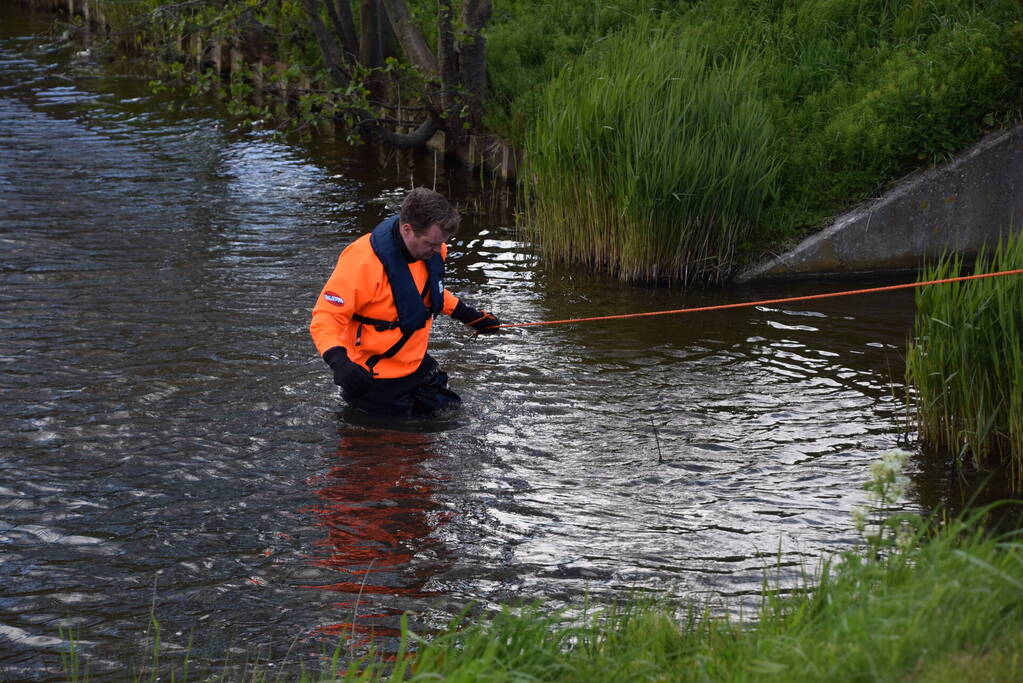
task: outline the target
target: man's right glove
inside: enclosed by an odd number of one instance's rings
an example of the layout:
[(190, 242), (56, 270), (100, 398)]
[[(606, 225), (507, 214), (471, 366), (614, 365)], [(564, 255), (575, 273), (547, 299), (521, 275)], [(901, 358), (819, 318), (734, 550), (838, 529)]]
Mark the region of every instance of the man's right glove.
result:
[(451, 317), (474, 329), (478, 334), (488, 334), (497, 333), (500, 322), (494, 315), (485, 311), (480, 311), (459, 301), (452, 313)]
[(334, 383), (342, 388), (345, 393), (353, 397), (359, 396), (368, 391), (372, 383), (372, 378), (370, 374), (365, 368), (349, 359), (345, 348), (341, 346), (330, 348), (323, 354), (323, 358), (333, 371)]

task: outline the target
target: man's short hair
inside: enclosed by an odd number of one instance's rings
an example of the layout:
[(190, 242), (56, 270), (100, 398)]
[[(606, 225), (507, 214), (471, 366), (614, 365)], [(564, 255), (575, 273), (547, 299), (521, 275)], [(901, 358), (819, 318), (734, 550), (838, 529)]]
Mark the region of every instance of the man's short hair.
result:
[(416, 234), (420, 235), (426, 232), (432, 225), (436, 224), (448, 235), (454, 234), (458, 229), (460, 221), (460, 215), (444, 196), (439, 193), (424, 187), (418, 187), (409, 192), (403, 202), (400, 213), (400, 224), (410, 224)]

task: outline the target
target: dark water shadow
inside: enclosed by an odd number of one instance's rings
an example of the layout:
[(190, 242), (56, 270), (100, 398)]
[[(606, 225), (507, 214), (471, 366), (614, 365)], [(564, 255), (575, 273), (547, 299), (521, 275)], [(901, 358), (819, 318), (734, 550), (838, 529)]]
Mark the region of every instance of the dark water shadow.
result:
[(334, 413), (339, 423), (339, 434), (351, 433), (362, 430), (369, 431), (391, 431), (412, 434), (423, 434), (440, 433), (466, 426), (470, 423), (469, 416), (461, 409), (445, 411), (430, 417), (418, 417), (398, 418), (375, 415), (347, 406)]
[(1023, 528), (1023, 493), (1012, 484), (1011, 474), (1006, 467), (982, 469), (971, 466), (958, 470), (950, 458), (929, 452), (925, 447), (918, 455), (919, 471), (913, 478), (915, 494), (921, 508), (948, 518), (967, 517), (978, 510), (987, 509), (982, 521), (986, 530), (996, 534), (1012, 532)]

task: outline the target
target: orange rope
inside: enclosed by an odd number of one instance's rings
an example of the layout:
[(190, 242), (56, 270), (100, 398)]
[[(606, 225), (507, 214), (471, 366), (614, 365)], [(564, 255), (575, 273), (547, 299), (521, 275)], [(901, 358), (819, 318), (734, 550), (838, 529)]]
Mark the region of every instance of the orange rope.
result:
[(497, 328), (512, 328), (596, 321), (699, 312), (801, 301), (880, 292), (980, 279), (1006, 275), (1023, 274), (1023, 269), (996, 272), (955, 277), (929, 281), (909, 283), (871, 288), (802, 296), (688, 308), (649, 312), (546, 321), (505, 324), (498, 325)]

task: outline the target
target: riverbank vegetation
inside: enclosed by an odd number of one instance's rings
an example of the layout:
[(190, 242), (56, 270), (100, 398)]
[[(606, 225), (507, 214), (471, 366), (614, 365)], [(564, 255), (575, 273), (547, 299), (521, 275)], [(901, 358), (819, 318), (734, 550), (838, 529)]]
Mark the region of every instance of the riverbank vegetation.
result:
[[(880, 0), (800, 0), (784, 2), (624, 0), (619, 3), (508, 0), (494, 8), (489, 0), (362, 0), (264, 0), (225, 4), (208, 0), (69, 1), (71, 5), (101, 8), (111, 36), (145, 50), (162, 64), (161, 84), (190, 80), (192, 90), (217, 90), (243, 121), (273, 121), (258, 98), (268, 94), (291, 104), (275, 118), (303, 128), (336, 121), (344, 130), (398, 146), (433, 145), (470, 162), (510, 176), (524, 151), (528, 167), (519, 173), (523, 215), (546, 256), (553, 262), (579, 263), (629, 281), (721, 282), (737, 264), (819, 228), (829, 217), (874, 194), (913, 169), (943, 160), (997, 128), (1018, 123), (1023, 109), (1023, 6), (1015, 0), (887, 2)], [(62, 6), (66, 0), (35, 0)]]
[(1023, 547), (1015, 537), (991, 538), (974, 532), (970, 524), (950, 523), (922, 546), (877, 558), (848, 554), (837, 564), (825, 564), (815, 578), (813, 590), (793, 597), (767, 593), (756, 619), (716, 618), (693, 607), (680, 612), (663, 606), (637, 604), (599, 611), (580, 624), (568, 625), (539, 610), (503, 613), (462, 630), (453, 629), (430, 642), (386, 676), (381, 663), (349, 674), (347, 680), (629, 681), (866, 680), (1015, 680), (1023, 662), (1023, 611), (1016, 607), (1023, 584)]
[[(1023, 276), (1013, 275), (926, 287), (917, 289), (914, 335), (907, 350), (907, 380), (914, 388), (919, 433), (926, 457), (950, 463), (958, 470), (998, 467), (1007, 469), (1017, 490), (1023, 485), (1023, 365)], [(990, 255), (981, 254), (974, 267), (974, 274), (1023, 269), (1023, 235), (1008, 236)], [(920, 276), (926, 281), (958, 276), (964, 267), (961, 257), (948, 256)]]
[(108, 39), (113, 45), (144, 56), (158, 76), (152, 84), (157, 89), (186, 86), (191, 94), (212, 93), (222, 97), (229, 112), (245, 122), (297, 131), (334, 123), (349, 140), (360, 138), (400, 149), (423, 148), (429, 143), (468, 164), (498, 165), (497, 171), (508, 173), (508, 151), (495, 136), (485, 134), (482, 121), (486, 82), (485, 42), (481, 33), (491, 14), (490, 0), (439, 1), (367, 0), (358, 3), (330, 0), (246, 0), (241, 2), (149, 0), (22, 0), (36, 6), (69, 7), (73, 25), (100, 28), (90, 36)]
[(549, 258), (611, 269), (623, 279), (722, 279), (729, 273), (735, 249), (759, 223), (763, 209), (775, 195), (781, 155), (774, 143), (775, 133), (766, 103), (757, 95), (758, 69), (747, 55), (739, 53), (718, 58), (696, 38), (645, 20), (632, 30), (613, 36), (572, 64), (548, 88), (539, 124), (528, 138), (530, 181), (524, 184), (528, 219)]
[[(566, 66), (547, 89), (528, 139), (529, 216), (545, 254), (558, 261), (590, 263), (624, 279), (721, 280), (738, 257), (776, 246), (817, 228), (830, 216), (871, 195), (914, 168), (947, 159), (991, 129), (1019, 121), (1023, 99), (1023, 6), (1009, 1), (962, 3), (949, 0), (892, 4), (878, 0), (771, 2), (722, 1), (696, 3), (678, 14), (663, 13), (658, 21), (638, 21), (614, 38), (597, 43), (584, 58)], [(696, 69), (689, 60), (638, 59), (621, 67), (629, 51), (650, 56), (649, 45), (700, 45), (703, 63)], [(716, 235), (701, 251), (693, 251), (693, 224), (699, 233)], [(737, 116), (751, 116), (745, 123), (762, 133), (736, 134)], [(740, 63), (748, 72), (743, 79), (722, 77)], [(688, 100), (669, 109), (660, 102), (678, 97), (685, 92)], [(716, 112), (719, 118), (700, 124), (701, 112)], [(604, 244), (624, 233), (629, 236), (613, 249)], [(693, 164), (693, 172), (679, 171), (679, 165)]]

